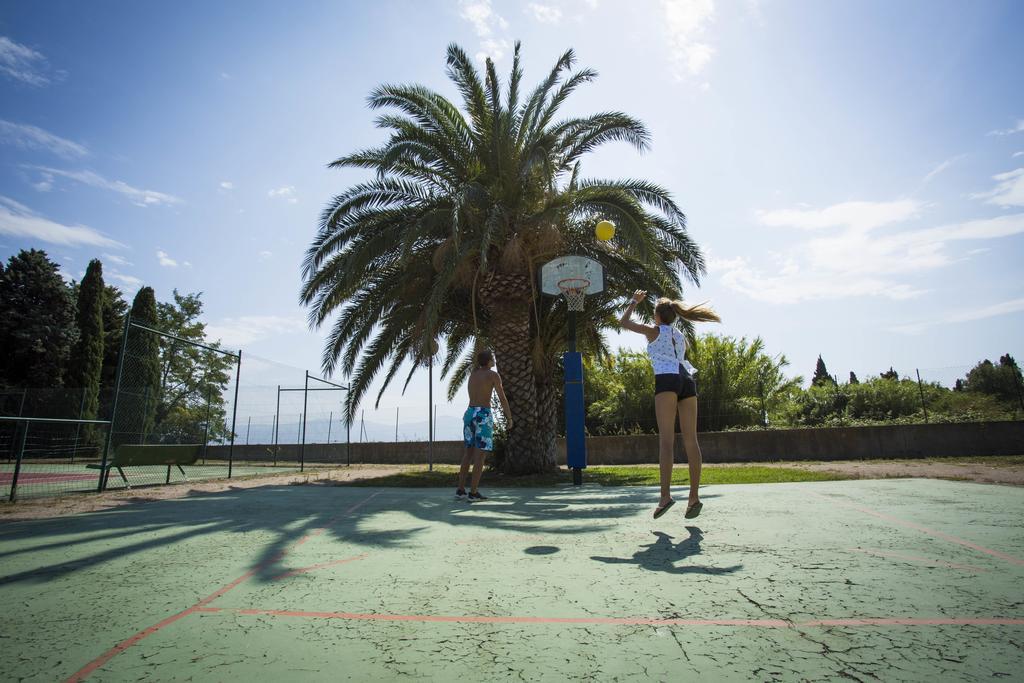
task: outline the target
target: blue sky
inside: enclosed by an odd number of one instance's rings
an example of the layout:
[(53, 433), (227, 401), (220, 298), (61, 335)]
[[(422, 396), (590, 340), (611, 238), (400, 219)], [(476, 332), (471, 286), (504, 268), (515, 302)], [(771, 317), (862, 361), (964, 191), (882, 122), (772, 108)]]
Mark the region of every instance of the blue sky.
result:
[[(647, 178), (668, 187), (688, 214), (691, 233), (708, 255), (709, 275), (686, 298), (711, 301), (724, 317), (716, 332), (764, 339), (771, 354), (785, 353), (794, 373), (809, 377), (819, 352), (840, 378), (853, 370), (863, 377), (889, 368), (949, 382), (983, 357), (1024, 356), (1024, 91), (1022, 87), (1024, 6), (1014, 2), (912, 2), (644, 1), (625, 5), (607, 0), (549, 0), (522, 3), (470, 0), (461, 2), (3, 3), (0, 14), (0, 258), (27, 247), (44, 248), (75, 279), (92, 256), (103, 259), (107, 279), (131, 296), (145, 282), (166, 300), (174, 289), (203, 292), (210, 332), (247, 353), (316, 372), (323, 335), (308, 330), (297, 300), (301, 258), (325, 201), (361, 175), (325, 169), (331, 159), (382, 140), (364, 103), (369, 90), (383, 82), (419, 82), (455, 97), (444, 75), (444, 48), (452, 40), (508, 69), (512, 42), (522, 40), (528, 81), (536, 82), (565, 48), (575, 47), (581, 64), (599, 70), (600, 78), (568, 103), (567, 114), (619, 108), (644, 120), (653, 133), (653, 150), (641, 156), (624, 146), (607, 146), (585, 162), (588, 176)], [(366, 419), (393, 425), (394, 412), (425, 413), (425, 375), (401, 397), (396, 386)], [(439, 408), (441, 435), (451, 436), (462, 399)], [(426, 426), (409, 417), (401, 434), (422, 436)], [(276, 385), (283, 370), (273, 375), (249, 374), (252, 382)], [(253, 398), (253, 412), (265, 412), (266, 401)]]

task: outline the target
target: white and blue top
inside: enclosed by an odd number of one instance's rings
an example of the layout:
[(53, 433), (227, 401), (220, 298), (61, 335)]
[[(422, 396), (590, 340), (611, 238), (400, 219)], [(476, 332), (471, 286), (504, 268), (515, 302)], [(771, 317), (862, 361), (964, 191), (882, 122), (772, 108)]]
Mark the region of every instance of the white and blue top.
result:
[(663, 324), (659, 326), (659, 336), (653, 341), (648, 344), (647, 351), (652, 364), (655, 375), (664, 374), (679, 374), (679, 369), (681, 364), (692, 376), (697, 370), (684, 359), (686, 347), (685, 336), (680, 330), (671, 325)]

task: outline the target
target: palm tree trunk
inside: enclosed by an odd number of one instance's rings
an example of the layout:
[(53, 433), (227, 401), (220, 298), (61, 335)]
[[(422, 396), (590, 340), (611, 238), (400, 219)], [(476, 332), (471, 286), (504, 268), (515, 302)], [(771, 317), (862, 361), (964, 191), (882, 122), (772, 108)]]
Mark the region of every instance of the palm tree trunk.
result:
[(508, 452), (503, 464), (505, 474), (529, 474), (549, 471), (556, 468), (554, 422), (548, 416), (547, 396), (540, 396), (532, 355), (530, 283), (524, 275), (491, 275), (482, 285), (480, 299), (489, 312), (488, 337), (493, 345), (498, 367), (512, 414), (513, 426), (508, 436)]
[(556, 442), (558, 427), (558, 411), (559, 407), (558, 394), (553, 375), (547, 378), (542, 377), (537, 382), (537, 387), (539, 414), (538, 418), (539, 422), (538, 437), (545, 452), (552, 453), (550, 470), (557, 466), (557, 453)]

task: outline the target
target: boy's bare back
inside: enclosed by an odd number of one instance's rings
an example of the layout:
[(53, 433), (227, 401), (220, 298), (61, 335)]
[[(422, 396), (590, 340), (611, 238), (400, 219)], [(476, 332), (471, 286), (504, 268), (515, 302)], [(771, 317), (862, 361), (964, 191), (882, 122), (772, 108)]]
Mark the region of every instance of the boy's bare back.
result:
[(476, 407), (490, 407), (492, 393), (497, 386), (500, 386), (500, 377), (497, 372), (488, 368), (478, 368), (470, 374), (467, 382), (469, 395), (469, 405)]

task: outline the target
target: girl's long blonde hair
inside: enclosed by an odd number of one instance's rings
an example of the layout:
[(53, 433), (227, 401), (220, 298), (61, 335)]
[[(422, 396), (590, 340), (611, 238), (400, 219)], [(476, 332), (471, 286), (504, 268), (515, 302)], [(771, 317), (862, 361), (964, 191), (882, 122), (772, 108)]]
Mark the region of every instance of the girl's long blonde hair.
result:
[(719, 315), (705, 303), (690, 306), (683, 302), (661, 297), (656, 301), (655, 311), (662, 323), (670, 325), (674, 323), (677, 317), (696, 322), (721, 322)]

